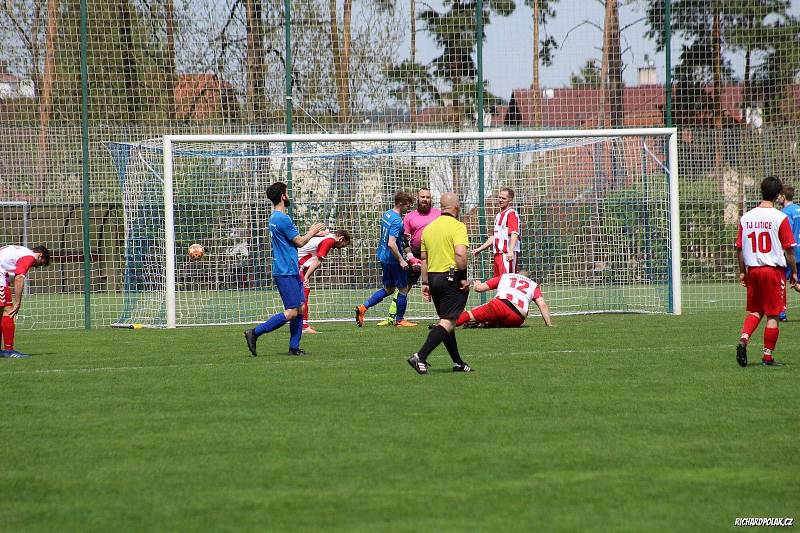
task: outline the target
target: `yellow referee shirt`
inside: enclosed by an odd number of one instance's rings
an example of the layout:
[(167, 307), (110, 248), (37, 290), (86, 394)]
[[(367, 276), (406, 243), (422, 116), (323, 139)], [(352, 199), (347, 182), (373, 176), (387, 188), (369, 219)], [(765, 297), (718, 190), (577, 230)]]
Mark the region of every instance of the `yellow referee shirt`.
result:
[(422, 233), (421, 250), (426, 252), (428, 272), (447, 272), (451, 267), (455, 267), (455, 246), (460, 245), (469, 246), (466, 226), (454, 217), (443, 214), (426, 226)]

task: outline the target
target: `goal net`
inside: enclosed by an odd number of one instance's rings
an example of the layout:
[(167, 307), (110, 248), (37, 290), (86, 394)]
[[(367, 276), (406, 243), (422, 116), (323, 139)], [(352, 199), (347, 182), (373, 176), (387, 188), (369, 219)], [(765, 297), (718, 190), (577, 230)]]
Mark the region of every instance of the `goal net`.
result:
[[(511, 187), (515, 192), (514, 204), (522, 219), (520, 268), (540, 284), (552, 313), (635, 312), (680, 312), (679, 237), (677, 219), (677, 170), (674, 129), (520, 132), (320, 135), (172, 136), (141, 142), (106, 142), (118, 171), (124, 207), (125, 229), (124, 306), (117, 323), (164, 327), (258, 322), (283, 308), (271, 275), (268, 186), (278, 180), (287, 183), (291, 200), (290, 213), (302, 234), (315, 221), (324, 222), (330, 230), (347, 229), (354, 238), (351, 247), (332, 251), (311, 280), (310, 321), (352, 320), (353, 308), (381, 285), (381, 269), (375, 255), (381, 215), (392, 206), (394, 193), (403, 190), (415, 195), (423, 187), (431, 190), (435, 207), (443, 192), (454, 191), (462, 201), (461, 220), (467, 225), (473, 247), (485, 241), (492, 229), (500, 187)], [(435, 313), (414, 288), (409, 295), (408, 319), (432, 317)], [(491, 254), (486, 252), (470, 259), (470, 277), (491, 278)], [(205, 246), (204, 258), (192, 261), (186, 252), (193, 242)], [(368, 319), (385, 317), (389, 301), (371, 310)], [(478, 305), (485, 296), (471, 294), (470, 305)]]

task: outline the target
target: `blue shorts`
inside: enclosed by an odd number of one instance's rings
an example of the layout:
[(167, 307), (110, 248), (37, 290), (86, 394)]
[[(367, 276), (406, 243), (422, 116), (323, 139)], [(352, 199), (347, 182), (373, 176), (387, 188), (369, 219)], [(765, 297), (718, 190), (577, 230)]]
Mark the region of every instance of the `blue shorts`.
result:
[(284, 309), (295, 309), (301, 307), (305, 301), (303, 282), (299, 275), (275, 275), (273, 278), (277, 287), (283, 303)]
[(407, 271), (402, 269), (398, 263), (385, 263), (381, 262), (382, 272), (382, 282), (384, 287), (406, 288), (407, 284)]

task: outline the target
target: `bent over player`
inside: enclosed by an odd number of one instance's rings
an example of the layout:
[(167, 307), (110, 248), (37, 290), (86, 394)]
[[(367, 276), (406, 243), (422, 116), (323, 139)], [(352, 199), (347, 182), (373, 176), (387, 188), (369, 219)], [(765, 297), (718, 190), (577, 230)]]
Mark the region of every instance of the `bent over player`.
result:
[(333, 249), (342, 249), (350, 245), (352, 240), (349, 232), (345, 230), (337, 230), (332, 233), (314, 237), (305, 245), (298, 249), (300, 274), (304, 287), (304, 291), (305, 305), (303, 315), (303, 334), (313, 334), (318, 332), (308, 324), (309, 309), (310, 285), (309, 281), (312, 276), (319, 268), (329, 252)]
[[(15, 319), (20, 309), (24, 292), (24, 282), (28, 272), (32, 268), (50, 265), (50, 251), (44, 246), (36, 246), (32, 250), (22, 246), (10, 245), (0, 248), (0, 306), (3, 310), (0, 320), (0, 333), (2, 333), (3, 349), (0, 353), (0, 357), (19, 358), (30, 356), (14, 350), (15, 324)], [(14, 275), (14, 283), (13, 300), (8, 278)]]
[(751, 336), (758, 326), (763, 315), (767, 317), (764, 333), (762, 364), (766, 366), (782, 366), (772, 357), (779, 335), (779, 324), (778, 317), (784, 305), (786, 285), (785, 268), (790, 268), (789, 281), (797, 291), (797, 272), (794, 249), (795, 242), (787, 216), (773, 206), (782, 189), (782, 182), (776, 177), (767, 177), (761, 183), (762, 200), (760, 204), (743, 215), (740, 221), (736, 243), (741, 283), (747, 289), (746, 314), (737, 348), (737, 363), (744, 368), (748, 363), (746, 350)]
[(505, 274), (493, 278), (485, 282), (475, 281), (473, 285), (474, 290), (480, 293), (496, 289), (496, 296), (487, 303), (462, 313), (458, 319), (456, 326), (472, 323), (482, 324), (488, 327), (521, 327), (528, 314), (530, 302), (533, 301), (538, 307), (546, 326), (552, 326), (549, 309), (538, 284), (529, 278), (525, 272), (518, 274)]

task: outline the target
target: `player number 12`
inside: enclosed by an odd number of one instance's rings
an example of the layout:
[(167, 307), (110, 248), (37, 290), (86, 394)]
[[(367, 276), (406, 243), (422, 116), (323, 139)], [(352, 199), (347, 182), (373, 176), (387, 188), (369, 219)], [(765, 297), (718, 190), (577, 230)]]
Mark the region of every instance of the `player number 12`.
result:
[(523, 292), (529, 287), (529, 283), (528, 282), (524, 280), (520, 280), (517, 278), (512, 278), (510, 285), (511, 288), (515, 288), (520, 291)]

